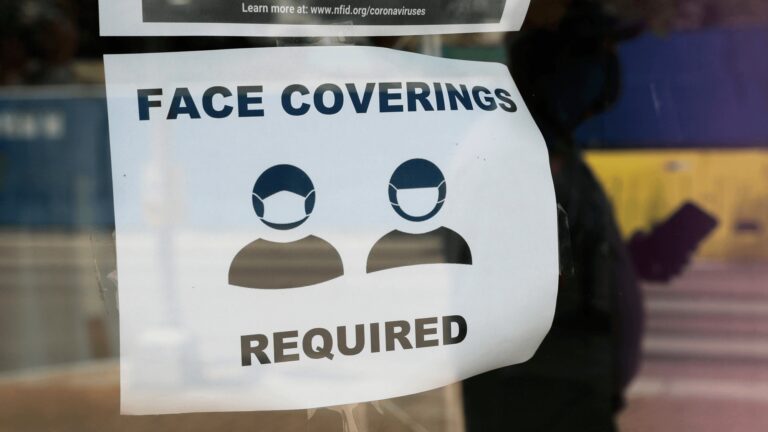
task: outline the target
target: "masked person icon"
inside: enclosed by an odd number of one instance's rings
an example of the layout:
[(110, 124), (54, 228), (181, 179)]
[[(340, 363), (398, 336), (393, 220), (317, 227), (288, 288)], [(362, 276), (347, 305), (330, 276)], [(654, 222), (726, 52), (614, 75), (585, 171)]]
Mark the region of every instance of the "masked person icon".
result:
[[(418, 234), (408, 233), (397, 230), (392, 231), (376, 242), (367, 258), (367, 273), (400, 267), (425, 264), (472, 264), (472, 256), (468, 244), (457, 232), (445, 227), (441, 227), (432, 231)], [(411, 159), (401, 164), (395, 171), (390, 180), (388, 192), (391, 205), (395, 212), (405, 220), (416, 223), (427, 221), (437, 215), (443, 206), (447, 195), (447, 185), (443, 174), (435, 164), (425, 159)]]
[[(317, 284), (343, 275), (343, 266), (340, 256), (335, 248), (326, 241), (312, 234), (297, 241), (282, 243), (258, 239), (243, 247), (234, 258), (229, 270), (229, 284), (249, 288), (273, 289), (302, 287)], [(314, 208), (316, 197), (313, 183), (304, 171), (292, 165), (276, 165), (266, 170), (257, 180), (253, 188), (252, 202), (255, 213), (264, 224), (273, 229), (280, 230), (291, 230), (303, 224), (310, 216)]]

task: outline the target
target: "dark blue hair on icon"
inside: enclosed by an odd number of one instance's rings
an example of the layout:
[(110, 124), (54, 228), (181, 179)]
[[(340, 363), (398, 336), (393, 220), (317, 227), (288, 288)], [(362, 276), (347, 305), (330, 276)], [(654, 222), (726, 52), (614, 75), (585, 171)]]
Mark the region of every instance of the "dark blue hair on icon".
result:
[(443, 175), (439, 168), (433, 163), (424, 159), (411, 159), (401, 164), (394, 172), (389, 183), (398, 189), (422, 188), (437, 187), (445, 180)]
[[(396, 213), (405, 219), (410, 221), (417, 222), (428, 220), (437, 214), (442, 207), (447, 194), (447, 187), (444, 176), (440, 169), (433, 163), (424, 159), (412, 159), (405, 162), (398, 167), (393, 174), (390, 180), (388, 192), (391, 204)], [(398, 202), (397, 191), (405, 189), (415, 189), (417, 188), (438, 188), (438, 199), (434, 207), (428, 214), (420, 216), (411, 215), (402, 210)]]
[[(285, 230), (294, 228), (302, 224), (309, 216), (314, 208), (316, 195), (314, 190), (314, 186), (308, 175), (302, 170), (292, 165), (283, 164), (274, 166), (268, 169), (261, 174), (253, 186), (252, 202), (254, 210), (258, 217), (267, 225), (276, 229)], [(284, 224), (274, 223), (263, 219), (265, 212), (263, 200), (281, 191), (286, 191), (294, 193), (305, 198), (304, 207), (307, 216), (301, 220), (292, 223)]]

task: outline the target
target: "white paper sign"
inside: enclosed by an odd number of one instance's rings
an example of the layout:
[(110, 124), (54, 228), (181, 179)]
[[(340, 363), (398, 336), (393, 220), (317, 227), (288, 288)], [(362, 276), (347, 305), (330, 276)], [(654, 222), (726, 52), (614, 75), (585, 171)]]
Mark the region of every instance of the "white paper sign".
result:
[(519, 30), (531, 0), (294, 0), (99, 0), (101, 36), (215, 35), (224, 36), (370, 36), (483, 32)]
[(299, 47), (105, 56), (115, 208), (120, 311), (122, 410), (131, 414), (311, 408), (383, 399), (437, 388), (488, 370), (529, 360), (550, 327), (556, 299), (558, 266), (555, 200), (545, 144), (504, 65), (451, 60), (370, 47)]

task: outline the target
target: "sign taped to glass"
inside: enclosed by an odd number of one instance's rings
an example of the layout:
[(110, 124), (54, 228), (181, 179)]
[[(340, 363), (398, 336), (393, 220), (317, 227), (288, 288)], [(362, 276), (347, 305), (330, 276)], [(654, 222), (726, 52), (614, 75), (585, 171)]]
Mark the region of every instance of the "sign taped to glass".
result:
[(270, 0), (130, 0), (119, 1), (99, 0), (101, 32), (103, 36), (173, 35), (264, 36), (369, 36), (462, 33), (519, 30), (526, 13), (530, 0), (344, 0), (290, 0), (278, 2)]
[(504, 65), (451, 60), (370, 47), (298, 47), (105, 56), (115, 210), (120, 306), (122, 411), (129, 414), (298, 409), (384, 399), (440, 387), (491, 369), (528, 360), (551, 326), (557, 291), (558, 256), (555, 200), (545, 144)]

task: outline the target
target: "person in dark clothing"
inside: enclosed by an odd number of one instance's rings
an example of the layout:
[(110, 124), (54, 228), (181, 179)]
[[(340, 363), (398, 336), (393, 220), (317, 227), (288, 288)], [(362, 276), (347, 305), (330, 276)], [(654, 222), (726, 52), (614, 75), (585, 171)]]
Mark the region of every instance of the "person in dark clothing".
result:
[(616, 430), (615, 415), (622, 406), (624, 390), (638, 369), (642, 326), (642, 301), (632, 264), (616, 224), (610, 204), (602, 188), (581, 158), (573, 138), (573, 130), (586, 119), (610, 106), (618, 95), (620, 72), (614, 45), (628, 33), (597, 2), (586, 0), (560, 1), (565, 8), (546, 24), (532, 27), (530, 18), (520, 34), (513, 35), (510, 45), (510, 71), (548, 146), (557, 200), (568, 216), (573, 273), (561, 276), (554, 319), (551, 330), (531, 360), (522, 364), (500, 369), (465, 381), (464, 388), (467, 430), (471, 432), (496, 430), (594, 432)]

